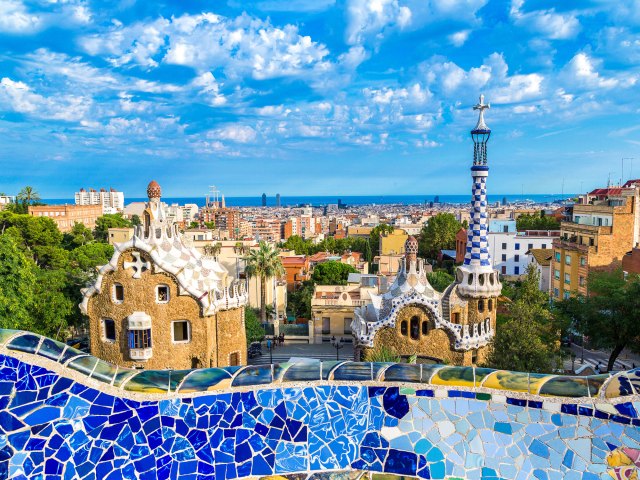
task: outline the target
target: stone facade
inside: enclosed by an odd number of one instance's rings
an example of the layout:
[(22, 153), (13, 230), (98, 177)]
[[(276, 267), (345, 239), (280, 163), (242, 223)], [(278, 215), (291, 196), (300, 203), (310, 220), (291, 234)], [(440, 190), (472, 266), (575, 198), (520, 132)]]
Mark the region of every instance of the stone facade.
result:
[(143, 225), (137, 228), (133, 238), (125, 243), (115, 244), (115, 251), (110, 263), (101, 268), (95, 284), (85, 290), (81, 309), (89, 318), (91, 350), (94, 355), (120, 366), (150, 369), (176, 369), (205, 368), (245, 364), (247, 360), (244, 318), (244, 310), (248, 297), (245, 284), (231, 281), (226, 270), (213, 259), (201, 255), (193, 248), (186, 245), (176, 227), (166, 215), (160, 200), (160, 186), (150, 184), (148, 205), (143, 214)]

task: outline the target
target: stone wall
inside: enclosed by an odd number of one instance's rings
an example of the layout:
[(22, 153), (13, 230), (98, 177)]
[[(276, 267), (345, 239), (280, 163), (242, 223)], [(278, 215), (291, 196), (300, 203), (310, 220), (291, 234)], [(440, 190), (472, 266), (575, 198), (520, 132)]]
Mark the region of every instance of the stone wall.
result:
[[(242, 362), (246, 363), (246, 340), (241, 308), (219, 313), (213, 316), (202, 317), (200, 303), (190, 295), (180, 295), (178, 283), (174, 277), (161, 271), (155, 272), (151, 262), (151, 269), (143, 271), (139, 278), (133, 278), (133, 270), (124, 268), (123, 263), (135, 261), (130, 250), (120, 256), (117, 269), (104, 275), (101, 291), (89, 299), (88, 308), (91, 348), (94, 355), (109, 362), (125, 367), (142, 367), (146, 369), (185, 369), (228, 365), (228, 354), (232, 351), (238, 351)], [(137, 311), (143, 312), (152, 318), (152, 357), (145, 361), (133, 360), (129, 357), (127, 317)], [(187, 343), (177, 343), (172, 340), (172, 321), (186, 320), (190, 323), (191, 340)], [(116, 327), (116, 343), (104, 339), (103, 322), (105, 318), (113, 319)], [(156, 287), (165, 284), (169, 287), (169, 302), (160, 304), (156, 300)], [(120, 303), (114, 301), (114, 286), (117, 282), (124, 287), (124, 300)], [(136, 249), (143, 260), (150, 261), (147, 254)], [(216, 355), (216, 348), (221, 348), (220, 355)], [(216, 327), (217, 321), (223, 324)], [(221, 337), (218, 341), (216, 335)]]
[(640, 454), (640, 397), (632, 394), (640, 385), (640, 369), (612, 377), (605, 375), (577, 378), (533, 375), (468, 368), (399, 364), (395, 365), (343, 362), (312, 365), (283, 365), (186, 371), (121, 371), (56, 342), (20, 332), (0, 330), (0, 478), (118, 479), (197, 478), (227, 479), (293, 474), (302, 479), (311, 473), (345, 471), (357, 479), (359, 470), (430, 479), (502, 479), (589, 480), (637, 477)]

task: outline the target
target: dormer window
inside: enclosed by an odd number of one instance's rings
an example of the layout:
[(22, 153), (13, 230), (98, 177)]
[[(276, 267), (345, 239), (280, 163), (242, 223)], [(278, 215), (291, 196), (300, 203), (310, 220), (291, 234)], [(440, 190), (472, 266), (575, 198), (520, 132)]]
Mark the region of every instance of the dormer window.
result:
[(113, 284), (113, 301), (116, 303), (122, 303), (124, 300), (124, 286), (118, 283)]
[(159, 303), (168, 303), (170, 296), (170, 290), (168, 285), (158, 285), (156, 288), (156, 302)]

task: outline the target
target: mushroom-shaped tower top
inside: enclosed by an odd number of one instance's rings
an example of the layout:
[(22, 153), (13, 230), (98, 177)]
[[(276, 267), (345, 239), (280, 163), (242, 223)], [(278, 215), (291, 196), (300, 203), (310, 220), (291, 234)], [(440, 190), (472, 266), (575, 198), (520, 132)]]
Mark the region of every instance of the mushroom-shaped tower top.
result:
[(161, 188), (159, 184), (154, 180), (152, 180), (148, 185), (147, 190), (147, 194), (149, 199), (156, 198), (160, 198), (161, 196)]
[(408, 265), (409, 263), (417, 261), (418, 247), (418, 242), (414, 236), (409, 236), (405, 243), (405, 254)]

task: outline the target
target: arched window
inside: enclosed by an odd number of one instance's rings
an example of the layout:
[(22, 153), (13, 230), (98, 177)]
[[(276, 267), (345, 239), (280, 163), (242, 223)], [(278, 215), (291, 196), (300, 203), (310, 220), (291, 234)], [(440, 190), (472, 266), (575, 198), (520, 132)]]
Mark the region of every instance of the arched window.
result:
[(426, 335), (428, 334), (429, 326), (428, 321), (423, 321), (422, 324), (422, 335)]
[(406, 336), (407, 334), (408, 336), (408, 327), (406, 319), (401, 322), (401, 334)]
[(483, 312), (485, 307), (483, 298), (482, 299), (478, 301), (478, 310), (479, 312)]
[(419, 340), (420, 330), (420, 320), (418, 316), (413, 316), (410, 321), (411, 334), (411, 338), (415, 340)]

